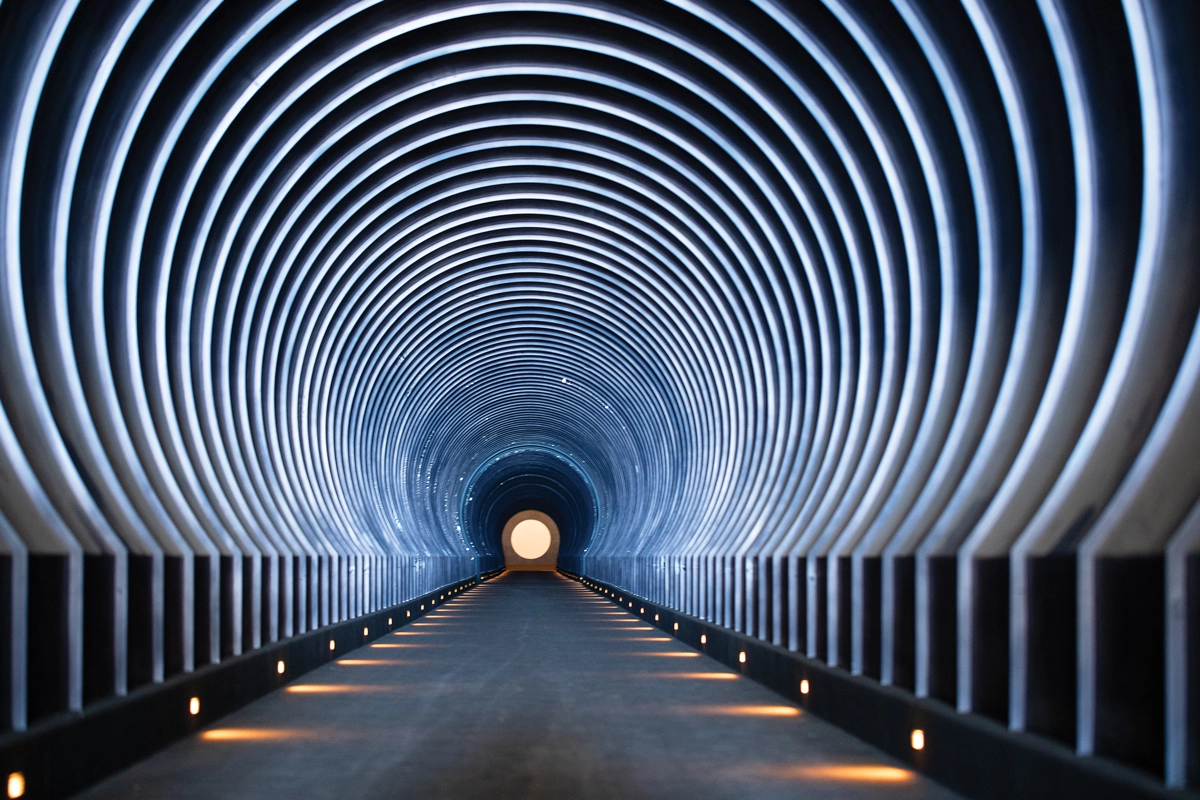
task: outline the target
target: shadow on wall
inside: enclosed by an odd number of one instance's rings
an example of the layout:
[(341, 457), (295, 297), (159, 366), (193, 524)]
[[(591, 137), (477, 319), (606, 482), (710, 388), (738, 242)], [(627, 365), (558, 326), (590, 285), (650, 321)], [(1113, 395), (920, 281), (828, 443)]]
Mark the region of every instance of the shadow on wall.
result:
[(560, 539), (557, 525), (551, 517), (539, 511), (530, 510), (517, 513), (506, 522), (502, 535), (502, 544), (505, 560), (507, 570), (529, 570), (556, 571)]

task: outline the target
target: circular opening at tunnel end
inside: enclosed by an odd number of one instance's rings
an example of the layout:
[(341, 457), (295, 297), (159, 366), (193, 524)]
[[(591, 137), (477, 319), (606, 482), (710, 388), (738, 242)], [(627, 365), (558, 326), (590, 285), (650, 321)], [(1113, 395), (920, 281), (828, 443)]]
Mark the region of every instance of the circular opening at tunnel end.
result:
[(543, 570), (552, 571), (556, 569), (560, 542), (557, 523), (548, 515), (539, 511), (528, 510), (512, 515), (504, 526), (501, 536), (506, 568), (512, 570)]
[(512, 546), (517, 555), (525, 559), (532, 560), (540, 558), (545, 555), (550, 548), (551, 542), (551, 533), (547, 525), (538, 519), (530, 518), (518, 523), (513, 529), (511, 537)]

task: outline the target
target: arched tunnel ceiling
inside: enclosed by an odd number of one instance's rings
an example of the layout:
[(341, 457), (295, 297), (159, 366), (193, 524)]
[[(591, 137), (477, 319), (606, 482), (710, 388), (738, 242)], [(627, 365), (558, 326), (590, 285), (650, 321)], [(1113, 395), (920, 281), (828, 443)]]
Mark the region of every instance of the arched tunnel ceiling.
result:
[[(748, 2), (734, 6), (687, 2), (4, 2), (4, 40), (2, 373), (0, 435), (5, 548), (19, 554), (406, 559), (402, 571), (364, 577), (365, 606), (500, 564), (496, 519), (517, 497), (563, 516), (563, 564), (705, 612), (688, 558), (742, 556), (717, 611), (733, 626), (754, 628), (753, 565), (786, 558), (801, 575), (822, 558), (884, 559), (884, 616), (893, 559), (958, 557), (960, 596), (969, 597), (972, 559), (1067, 554), (1136, 554), (1195, 548), (1195, 531), (1177, 533), (1200, 488), (1196, 250), (1196, 5), (1165, 2)], [(800, 642), (794, 629), (759, 632), (815, 654), (815, 625)], [(316, 594), (294, 628), (323, 623)], [(836, 599), (840, 570), (828, 570), (829, 597)], [(824, 609), (834, 632), (841, 603)]]

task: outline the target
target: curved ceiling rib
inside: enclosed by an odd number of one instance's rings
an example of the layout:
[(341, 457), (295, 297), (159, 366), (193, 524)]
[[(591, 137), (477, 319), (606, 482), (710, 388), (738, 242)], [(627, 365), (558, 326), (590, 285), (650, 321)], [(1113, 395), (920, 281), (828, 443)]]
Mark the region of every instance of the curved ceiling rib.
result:
[[(0, 296), (0, 544), (9, 558), (15, 619), (47, 580), (66, 587), (62, 685), (27, 674), (23, 654), (50, 647), (34, 625), (12, 624), (12, 727), (501, 567), (500, 528), (523, 505), (552, 515), (562, 531), (561, 566), (840, 666), (1094, 751), (1107, 740), (1096, 707), (1107, 674), (1104, 565), (1133, 557), (1164, 558), (1168, 594), (1200, 542), (1189, 516), (1200, 493), (1197, 306), (1196, 10), (1154, 0), (754, 3), (496, 2), (3, 2), (3, 292)], [(1075, 689), (1053, 721), (1029, 717), (1045, 604), (1067, 601), (1077, 613), (1058, 634), (1075, 643)], [(1167, 719), (1167, 779), (1180, 785), (1186, 722)], [(116, 641), (110, 664), (84, 652), (96, 624)], [(1049, 590), (1041, 565), (1063, 562), (1074, 579)], [(1168, 656), (1166, 691), (1184, 691), (1178, 659)]]

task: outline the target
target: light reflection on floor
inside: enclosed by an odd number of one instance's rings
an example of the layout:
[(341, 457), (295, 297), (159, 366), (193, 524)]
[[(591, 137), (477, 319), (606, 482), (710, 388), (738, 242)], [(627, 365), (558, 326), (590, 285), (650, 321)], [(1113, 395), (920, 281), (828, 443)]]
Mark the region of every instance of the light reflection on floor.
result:
[(681, 713), (690, 714), (729, 716), (769, 717), (797, 717), (801, 715), (801, 710), (792, 706), (778, 705), (722, 705), (714, 704), (679, 707), (674, 709)]
[(398, 685), (342, 684), (293, 684), (285, 688), (288, 693), (303, 694), (346, 694), (369, 693), (384, 693), (398, 691), (403, 688)]
[(627, 655), (638, 656), (663, 657), (699, 657), (701, 653), (685, 651), (671, 651), (669, 652), (642, 652), (630, 653)]
[(322, 731), (299, 729), (273, 728), (218, 728), (204, 731), (200, 736), (201, 740), (222, 742), (231, 741), (239, 742), (250, 741), (282, 741), (311, 740), (324, 738)]
[(637, 675), (637, 677), (668, 679), (699, 680), (735, 680), (740, 676), (736, 673), (724, 672), (661, 672), (657, 673), (646, 673)]
[(788, 780), (846, 783), (887, 784), (904, 784), (916, 782), (917, 776), (913, 771), (891, 766), (875, 764), (808, 764), (806, 765), (761, 765), (743, 770), (749, 776)]

